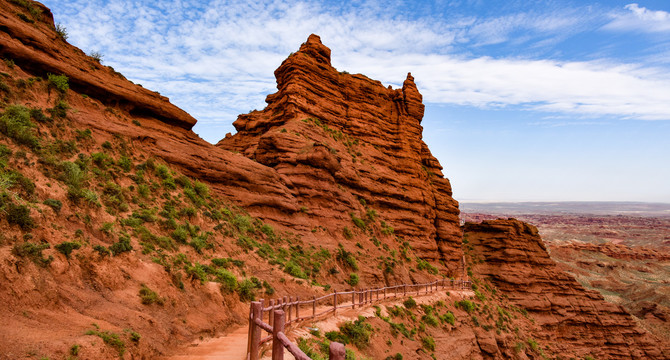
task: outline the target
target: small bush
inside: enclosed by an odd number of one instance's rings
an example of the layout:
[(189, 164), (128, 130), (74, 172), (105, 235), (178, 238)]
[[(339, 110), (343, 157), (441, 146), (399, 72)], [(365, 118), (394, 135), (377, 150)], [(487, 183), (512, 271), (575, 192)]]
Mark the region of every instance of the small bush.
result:
[(340, 246), (338, 250), (336, 255), (336, 259), (342, 263), (346, 266), (347, 266), (354, 270), (358, 270), (358, 267), (357, 262), (355, 258), (351, 252), (344, 250), (344, 248)]
[(275, 289), (266, 281), (264, 280), (262, 284), (263, 288), (265, 289), (265, 293), (268, 295), (271, 295), (275, 293)]
[(64, 75), (57, 75), (49, 73), (48, 75), (48, 79), (49, 87), (56, 89), (59, 92), (63, 94), (66, 93), (69, 88), (68, 77)]
[(246, 279), (239, 283), (237, 290), (240, 300), (244, 302), (251, 301), (255, 301), (255, 292), (256, 286), (250, 279)]
[(365, 318), (363, 316), (359, 316), (357, 320), (353, 322), (348, 321), (340, 326), (340, 331), (347, 341), (344, 344), (351, 343), (355, 345), (359, 348), (365, 348), (369, 343), (370, 336), (372, 333), (373, 329), (371, 325), (365, 322)]
[(53, 259), (52, 255), (45, 259), (42, 253), (43, 250), (48, 248), (51, 246), (48, 244), (35, 244), (28, 242), (22, 244), (18, 244), (13, 247), (12, 252), (15, 256), (23, 257), (27, 257), (37, 264), (43, 267), (48, 266)]
[(356, 273), (352, 273), (351, 272), (350, 277), (347, 281), (348, 284), (352, 286), (356, 286), (359, 282), (359, 277)]
[(119, 236), (119, 241), (113, 244), (109, 247), (110, 252), (111, 250), (112, 255), (116, 256), (122, 253), (130, 251), (133, 249), (131, 244), (130, 243), (130, 238), (126, 236)]
[(58, 119), (62, 119), (67, 117), (67, 110), (71, 108), (70, 107), (65, 101), (61, 100), (59, 100), (54, 106), (53, 108), (47, 110), (51, 113), (51, 117)]
[(85, 333), (85, 335), (91, 335), (100, 337), (104, 343), (116, 349), (122, 359), (126, 351), (125, 344), (120, 338), (118, 334), (112, 332), (106, 331), (102, 332), (97, 330), (90, 330)]
[(284, 271), (290, 275), (298, 278), (307, 279), (307, 275), (301, 267), (293, 261), (292, 260), (287, 262), (285, 266)]
[(141, 288), (139, 291), (139, 295), (141, 299), (142, 304), (148, 305), (153, 304), (155, 303), (159, 305), (163, 305), (164, 303), (164, 299), (159, 296), (156, 292), (152, 290), (148, 287), (146, 285), (142, 284)]
[(6, 111), (0, 117), (0, 132), (11, 138), (18, 143), (34, 148), (39, 147), (39, 142), (33, 132), (34, 125), (31, 121), (29, 109), (23, 106), (18, 105), (8, 106)]
[(425, 336), (427, 337), (422, 337), (421, 340), (423, 348), (424, 348), (429, 351), (435, 351), (435, 341), (433, 337), (431, 336)]
[(65, 257), (69, 259), (70, 256), (74, 249), (75, 250), (81, 248), (81, 244), (77, 242), (66, 242), (68, 241), (55, 245), (55, 249), (65, 255)]
[(350, 215), (353, 222), (357, 227), (363, 230), (366, 230), (367, 226), (364, 220), (361, 219), (357, 217), (352, 213)]
[(55, 26), (55, 30), (57, 34), (61, 39), (66, 40), (67, 40), (68, 36), (68, 33), (66, 29), (62, 24), (58, 23), (56, 23)]
[(403, 305), (406, 307), (404, 308), (411, 309), (416, 308), (417, 304), (415, 300), (410, 296), (408, 299), (403, 302)]
[(103, 58), (103, 56), (100, 52), (96, 51), (94, 51), (89, 54), (89, 55), (92, 59), (99, 63), (101, 63)]
[(31, 230), (35, 225), (34, 220), (30, 216), (30, 210), (26, 205), (20, 205), (10, 204), (9, 208), (7, 212), (7, 219), (10, 224), (14, 224), (20, 226), (22, 230), (27, 231)]
[(450, 311), (443, 315), (440, 315), (440, 319), (444, 322), (449, 323), (447, 324), (454, 325), (455, 323), (455, 318), (454, 314)]
[(44, 115), (44, 114), (41, 109), (37, 108), (35, 108), (30, 110), (30, 117), (35, 120), (42, 123), (50, 122), (53, 119), (51, 119)]
[(221, 283), (221, 288), (222, 292), (226, 293), (230, 293), (234, 292), (238, 284), (237, 279), (234, 274), (227, 270), (223, 269), (217, 269), (214, 274), (217, 282)]
[(99, 256), (104, 256), (111, 255), (111, 251), (106, 247), (101, 245), (95, 245), (94, 244), (93, 249), (101, 255)]
[(354, 236), (352, 232), (349, 228), (345, 226), (343, 230), (343, 234), (345, 238), (349, 240), (353, 238)]
[(422, 320), (425, 324), (433, 327), (437, 327), (439, 325), (439, 321), (438, 320), (434, 315), (430, 314), (426, 314), (422, 316)]
[(464, 300), (460, 301), (456, 301), (455, 303), (455, 306), (462, 309), (468, 313), (470, 313), (474, 311), (475, 309), (475, 304), (472, 302), (468, 300)]

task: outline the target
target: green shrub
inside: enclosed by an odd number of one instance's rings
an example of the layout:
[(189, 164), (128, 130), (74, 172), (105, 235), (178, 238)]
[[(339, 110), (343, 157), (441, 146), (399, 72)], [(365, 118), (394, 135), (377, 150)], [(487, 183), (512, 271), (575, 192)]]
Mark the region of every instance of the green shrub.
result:
[(284, 272), (288, 273), (290, 275), (298, 278), (307, 279), (307, 275), (299, 265), (297, 264), (292, 260), (287, 262), (284, 268)]
[(147, 305), (153, 304), (155, 303), (159, 305), (164, 305), (164, 299), (159, 296), (156, 292), (152, 290), (148, 287), (146, 285), (142, 284), (139, 291), (139, 295), (141, 299), (141, 303)]
[(125, 353), (126, 349), (125, 344), (120, 338), (118, 334), (112, 332), (106, 331), (102, 332), (97, 330), (90, 330), (85, 333), (85, 335), (91, 335), (100, 337), (104, 343), (116, 349), (121, 359)]
[(437, 318), (432, 314), (426, 314), (422, 316), (422, 320), (425, 324), (433, 327), (437, 327), (439, 324), (439, 322)]
[(42, 123), (50, 122), (53, 119), (51, 119), (44, 115), (44, 114), (41, 109), (37, 108), (35, 108), (30, 110), (30, 117), (35, 120)]
[(62, 119), (67, 117), (67, 110), (71, 108), (70, 107), (65, 101), (61, 100), (57, 101), (53, 108), (48, 109), (48, 110), (51, 114), (52, 117), (58, 119)]
[(435, 341), (433, 337), (431, 336), (424, 336), (426, 337), (422, 337), (421, 340), (423, 348), (424, 348), (429, 351), (435, 351)]
[(75, 344), (70, 348), (70, 355), (75, 356), (77, 356), (79, 354), (80, 346), (81, 345)]
[(339, 261), (344, 265), (354, 270), (358, 270), (358, 267), (357, 262), (355, 258), (351, 252), (344, 250), (344, 248), (340, 246), (337, 251), (336, 258)]
[(363, 316), (359, 316), (357, 320), (353, 322), (348, 321), (339, 327), (340, 331), (347, 341), (343, 343), (347, 344), (351, 343), (355, 345), (359, 348), (365, 348), (369, 343), (370, 336), (372, 333), (373, 329), (371, 325), (365, 322), (366, 319)]
[(464, 300), (460, 301), (456, 301), (455, 303), (455, 306), (462, 309), (468, 313), (470, 313), (474, 311), (475, 309), (475, 304), (472, 302), (468, 300)]
[(75, 139), (79, 141), (88, 140), (92, 139), (92, 133), (90, 129), (81, 130), (75, 129)]
[(205, 198), (207, 197), (209, 193), (209, 189), (207, 185), (201, 182), (196, 180), (193, 184), (193, 187), (198, 196)]
[[(187, 229), (182, 226), (180, 226), (170, 234), (173, 239), (179, 243), (184, 244), (186, 244), (188, 240), (189, 233)], [(215, 258), (213, 261), (216, 260)]]
[(7, 219), (10, 224), (14, 224), (20, 226), (22, 230), (27, 231), (35, 227), (35, 222), (30, 216), (30, 210), (26, 205), (20, 205), (10, 204), (9, 208), (7, 212)]
[(390, 355), (385, 358), (385, 360), (403, 360), (403, 355), (401, 353), (397, 353), (394, 355)]
[(345, 226), (343, 230), (343, 234), (345, 238), (349, 240), (353, 238), (354, 236), (352, 232), (349, 228)]
[(426, 270), (430, 273), (434, 275), (438, 273), (439, 271), (437, 268), (426, 261), (418, 257), (416, 257), (417, 265), (417, 269), (420, 270)]
[(251, 301), (255, 301), (255, 292), (256, 286), (250, 279), (246, 279), (239, 283), (237, 290), (240, 300), (244, 302)]
[(57, 34), (61, 39), (66, 40), (67, 40), (68, 36), (68, 33), (66, 29), (62, 24), (58, 23), (56, 23), (55, 26), (55, 30)]
[(30, 110), (23, 106), (17, 105), (13, 105), (8, 107), (6, 111), (0, 117), (0, 132), (11, 138), (18, 143), (34, 148), (39, 147), (39, 142), (33, 132), (34, 125), (31, 121), (30, 116)]
[(539, 347), (538, 343), (533, 339), (531, 338), (530, 337), (527, 341), (527, 342), (529, 346), (532, 351), (537, 351)]
[(133, 164), (131, 159), (124, 155), (122, 156), (121, 156), (117, 164), (126, 172), (129, 172), (132, 168)]
[(351, 272), (350, 277), (347, 281), (348, 284), (352, 286), (356, 286), (359, 282), (359, 277), (356, 273), (352, 273)]
[(236, 276), (228, 270), (222, 269), (217, 269), (214, 273), (217, 282), (221, 283), (221, 288), (222, 292), (226, 293), (230, 293), (234, 292), (237, 287), (238, 282)]
[(451, 325), (454, 325), (455, 323), (455, 318), (454, 314), (450, 311), (443, 315), (440, 315), (440, 320), (447, 323)]
[(350, 215), (354, 224), (359, 228), (363, 230), (365, 230), (367, 227), (366, 222), (361, 219), (357, 217), (352, 213)]
[(81, 244), (77, 242), (66, 242), (68, 241), (55, 245), (55, 249), (63, 254), (69, 259), (69, 257), (73, 250), (75, 250), (81, 248)]
[(65, 93), (69, 89), (68, 78), (67, 76), (63, 75), (57, 75), (49, 73), (48, 75), (48, 79), (49, 87), (53, 88), (60, 92), (61, 93)]
[(275, 293), (275, 289), (266, 281), (264, 280), (262, 284), (263, 288), (265, 289), (265, 293), (268, 295), (271, 295)]
[(21, 244), (17, 244), (13, 247), (12, 252), (15, 256), (24, 257), (28, 257), (35, 263), (43, 267), (48, 266), (53, 259), (52, 255), (45, 259), (42, 253), (43, 249), (47, 249), (51, 246), (48, 244), (35, 244), (28, 242)]
[(171, 177), (169, 168), (165, 165), (163, 164), (159, 164), (159, 165), (155, 167), (155, 172), (158, 177), (162, 179), (167, 179), (170, 175)]
[(95, 245), (94, 244), (93, 249), (101, 255), (99, 256), (104, 256), (111, 255), (111, 251), (106, 247), (101, 245)]
[(410, 296), (408, 299), (403, 302), (403, 305), (406, 307), (404, 308), (411, 309), (416, 308), (417, 304), (415, 300)]
[(120, 236), (119, 241), (113, 244), (109, 247), (110, 252), (111, 250), (112, 255), (116, 256), (124, 252), (128, 252), (132, 250), (133, 249), (131, 244), (130, 243), (130, 237), (126, 236)]

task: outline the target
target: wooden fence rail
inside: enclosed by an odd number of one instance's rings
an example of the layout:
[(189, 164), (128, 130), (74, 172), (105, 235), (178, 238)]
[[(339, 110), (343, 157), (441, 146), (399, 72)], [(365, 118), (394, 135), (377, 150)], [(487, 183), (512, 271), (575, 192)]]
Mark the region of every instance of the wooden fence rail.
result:
[[(335, 292), (323, 296), (301, 301), (299, 297), (285, 296), (283, 298), (270, 300), (267, 308), (263, 299), (251, 303), (249, 319), (249, 331), (247, 351), (247, 360), (258, 360), (260, 345), (272, 340), (272, 360), (283, 360), (285, 348), (298, 360), (311, 360), (308, 356), (289, 340), (284, 332), (287, 325), (303, 320), (316, 318), (330, 313), (336, 313), (338, 309), (359, 307), (392, 298), (405, 297), (409, 295), (417, 295), (426, 294), (447, 288), (454, 289), (465, 289), (471, 287), (471, 281), (439, 279), (432, 282), (420, 284), (405, 284), (373, 289), (354, 290), (343, 292)], [(345, 345), (332, 341), (330, 345), (329, 360), (345, 360)], [(300, 307), (307, 307), (311, 310), (311, 314), (303, 312)], [(269, 335), (261, 339), (261, 330), (266, 331)], [(317, 313), (317, 304), (321, 305), (324, 310)], [(262, 320), (267, 312), (267, 323)], [(301, 317), (301, 313), (306, 315)]]

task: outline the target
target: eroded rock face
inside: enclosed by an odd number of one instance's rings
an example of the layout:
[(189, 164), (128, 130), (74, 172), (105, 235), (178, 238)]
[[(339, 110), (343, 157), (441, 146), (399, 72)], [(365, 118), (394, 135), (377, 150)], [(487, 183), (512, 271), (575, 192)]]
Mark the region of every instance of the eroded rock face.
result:
[(14, 13), (26, 13), (25, 8), (9, 1), (1, 0), (0, 6), (11, 11), (0, 11), (0, 57), (10, 58), (21, 64), (23, 69), (43, 76), (48, 73), (65, 74), (69, 77), (70, 86), (77, 91), (102, 100), (112, 106), (117, 106), (137, 115), (149, 115), (167, 123), (189, 130), (195, 125), (196, 120), (183, 110), (169, 103), (167, 98), (133, 83), (109, 67), (103, 66), (79, 49), (69, 45), (55, 31), (54, 19), (49, 9), (37, 2), (31, 2), (27, 5), (42, 12), (35, 20), (26, 17), (31, 23), (17, 17)]
[(266, 109), (239, 116), (234, 123), (238, 133), (221, 140), (216, 146), (236, 152), (274, 169), (290, 184), (298, 199), (321, 224), (335, 231), (351, 221), (350, 213), (355, 212), (361, 199), (395, 230), (396, 234), (413, 239), (412, 245), (422, 257), (435, 260), (444, 259), (449, 266), (457, 264), (461, 256), (458, 202), (453, 199), (450, 183), (442, 174), (442, 168), (422, 140), (421, 122), (424, 110), (422, 97), (409, 73), (401, 89), (393, 89), (359, 74), (353, 75), (337, 71), (330, 63), (330, 51), (316, 35), (311, 35), (298, 51), (287, 58), (275, 72), (278, 91), (268, 96)]
[(571, 276), (558, 270), (555, 263), (551, 260), (535, 227), (517, 220), (487, 220), (480, 224), (466, 223), (464, 230), (473, 263), (473, 270), (476, 275), (489, 279), (518, 306), (526, 309), (544, 331), (540, 335), (545, 343), (554, 343), (558, 354), (581, 356), (591, 355), (596, 358), (619, 359), (667, 359), (669, 354), (666, 346), (636, 325), (633, 319), (622, 307), (605, 301), (599, 293), (585, 289)]

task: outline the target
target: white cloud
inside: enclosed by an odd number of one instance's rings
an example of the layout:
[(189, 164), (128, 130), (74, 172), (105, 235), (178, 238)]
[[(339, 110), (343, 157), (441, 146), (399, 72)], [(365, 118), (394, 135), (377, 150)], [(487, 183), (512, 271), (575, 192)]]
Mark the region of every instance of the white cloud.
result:
[(659, 32), (670, 32), (670, 13), (665, 11), (655, 11), (639, 6), (636, 2), (625, 6), (626, 12), (619, 12), (613, 15), (613, 20), (603, 27), (609, 30), (632, 31), (637, 31), (654, 33)]
[[(75, 0), (66, 2), (46, 0), (47, 5), (55, 7), (55, 17), (67, 25), (71, 42), (87, 51), (101, 51), (107, 64), (111, 65), (131, 79), (170, 97), (173, 102), (200, 120), (201, 126), (219, 121), (231, 122), (237, 114), (264, 106), (265, 95), (275, 90), (274, 71), (289, 53), (296, 50), (311, 32), (321, 35), (323, 42), (333, 50), (333, 64), (342, 70), (361, 73), (399, 87), (408, 72), (412, 72), (427, 102), (467, 105), (486, 108), (510, 106), (545, 112), (596, 116), (607, 115), (635, 119), (670, 119), (670, 79), (665, 68), (649, 68), (604, 62), (562, 61), (481, 57), (474, 58), (454, 53), (455, 46), (491, 44), (509, 41), (513, 32), (521, 30), (530, 38), (550, 38), (584, 25), (590, 15), (570, 10), (548, 13), (528, 12), (492, 18), (422, 19), (411, 20), (396, 16), (391, 8), (381, 16), (371, 10), (384, 8), (384, 4), (372, 2), (361, 8), (332, 11), (319, 3), (297, 2), (290, 5), (278, 0), (190, 2), (175, 0), (147, 4), (131, 0)], [(653, 12), (634, 4), (626, 6), (628, 12), (614, 19), (607, 27), (618, 28), (635, 25), (637, 21), (650, 22), (655, 29), (662, 29), (670, 23), (665, 12)]]

